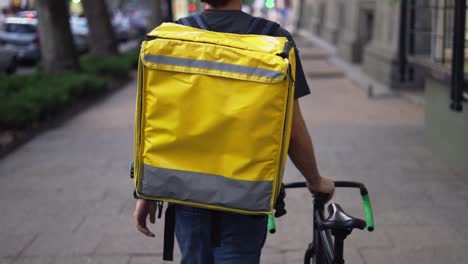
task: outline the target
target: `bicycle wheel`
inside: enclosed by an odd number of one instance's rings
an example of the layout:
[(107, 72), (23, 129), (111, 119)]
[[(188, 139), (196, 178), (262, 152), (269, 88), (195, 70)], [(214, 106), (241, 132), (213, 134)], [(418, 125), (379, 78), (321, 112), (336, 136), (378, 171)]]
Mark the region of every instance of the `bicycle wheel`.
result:
[(315, 252), (314, 247), (309, 247), (306, 252), (304, 258), (304, 264), (314, 264), (316, 263), (315, 258)]

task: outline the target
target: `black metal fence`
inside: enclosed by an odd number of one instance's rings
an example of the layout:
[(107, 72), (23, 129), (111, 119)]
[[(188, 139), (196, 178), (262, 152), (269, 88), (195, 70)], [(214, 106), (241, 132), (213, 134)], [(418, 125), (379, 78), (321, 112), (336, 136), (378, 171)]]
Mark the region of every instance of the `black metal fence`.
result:
[(466, 4), (466, 0), (401, 0), (401, 6), (402, 18), (400, 47), (402, 66), (402, 77), (405, 73), (405, 67), (406, 57), (415, 58), (423, 58), (437, 68), (448, 73), (451, 83), (452, 109), (456, 111), (461, 111), (464, 98), (468, 92), (468, 88), (465, 76), (468, 72), (468, 52), (464, 52), (468, 45), (468, 30), (466, 18), (466, 12), (468, 8)]

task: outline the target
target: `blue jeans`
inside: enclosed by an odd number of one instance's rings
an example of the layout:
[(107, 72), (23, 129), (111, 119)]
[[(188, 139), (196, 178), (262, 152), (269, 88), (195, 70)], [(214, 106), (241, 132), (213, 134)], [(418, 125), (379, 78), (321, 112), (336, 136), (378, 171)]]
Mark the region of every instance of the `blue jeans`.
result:
[(210, 210), (197, 208), (186, 206), (176, 205), (176, 237), (181, 251), (182, 257), (181, 264), (258, 264), (260, 261), (260, 255), (266, 239), (267, 233), (267, 217), (263, 216), (252, 216), (222, 212), (218, 212), (219, 216), (219, 245), (214, 246), (212, 236), (212, 215)]

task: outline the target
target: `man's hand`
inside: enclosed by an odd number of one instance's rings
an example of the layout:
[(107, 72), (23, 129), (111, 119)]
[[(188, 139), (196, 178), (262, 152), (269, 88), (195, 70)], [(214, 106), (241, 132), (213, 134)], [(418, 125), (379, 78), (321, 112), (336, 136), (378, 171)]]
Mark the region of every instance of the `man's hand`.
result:
[(327, 201), (331, 200), (334, 194), (335, 190), (335, 186), (334, 182), (331, 178), (322, 176), (318, 178), (319, 180), (312, 183), (313, 184), (307, 183), (307, 186), (309, 190), (312, 194), (323, 193), (328, 195), (327, 197)]
[(157, 211), (156, 202), (154, 201), (146, 200), (142, 199), (138, 199), (136, 203), (136, 207), (133, 216), (134, 216), (134, 220), (137, 228), (140, 232), (149, 237), (155, 237), (154, 233), (153, 233), (148, 229), (147, 225), (147, 221), (146, 221), (149, 214), (150, 221), (153, 225), (155, 223), (156, 217), (156, 209)]

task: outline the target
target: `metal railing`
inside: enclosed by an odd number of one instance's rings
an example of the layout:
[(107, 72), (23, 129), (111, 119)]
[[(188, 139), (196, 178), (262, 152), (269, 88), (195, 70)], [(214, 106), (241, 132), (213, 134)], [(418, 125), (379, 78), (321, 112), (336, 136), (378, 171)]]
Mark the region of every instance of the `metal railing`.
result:
[(468, 72), (468, 67), (464, 67), (468, 61), (468, 53), (465, 51), (468, 34), (466, 22), (466, 12), (468, 8), (466, 4), (466, 0), (401, 0), (400, 43), (400, 69), (401, 81), (404, 82), (412, 79), (408, 60), (412, 58), (423, 58), (431, 63), (434, 67), (446, 72), (451, 85), (451, 102), (450, 107), (455, 111), (461, 111), (464, 98), (464, 93), (468, 93), (468, 89), (465, 76)]

